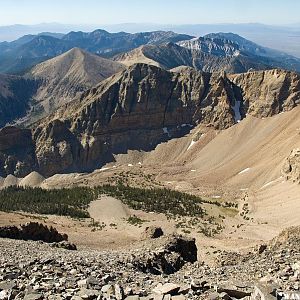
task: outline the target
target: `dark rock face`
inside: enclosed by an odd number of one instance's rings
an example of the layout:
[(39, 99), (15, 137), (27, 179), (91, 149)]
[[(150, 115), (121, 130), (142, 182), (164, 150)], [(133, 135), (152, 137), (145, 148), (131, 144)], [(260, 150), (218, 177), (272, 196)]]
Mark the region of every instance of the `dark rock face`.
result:
[(8, 226), (0, 228), (0, 237), (5, 238), (25, 240), (43, 241), (49, 243), (56, 243), (66, 241), (69, 237), (65, 234), (60, 234), (56, 229), (52, 227), (48, 228), (48, 227), (42, 224), (34, 222), (31, 222), (26, 224), (19, 227), (15, 226)]
[(190, 239), (179, 236), (174, 236), (161, 248), (156, 249), (147, 253), (144, 253), (134, 257), (132, 262), (135, 267), (139, 270), (145, 273), (150, 273), (158, 275), (161, 274), (172, 274), (176, 272), (182, 268), (187, 262), (193, 263), (197, 261), (197, 248), (195, 243), (195, 239)]
[(29, 109), (29, 103), (36, 89), (36, 84), (33, 80), (27, 79), (21, 78), (23, 77), (4, 75), (0, 74), (0, 128), (4, 126), (9, 122), (13, 121), (14, 119), (23, 117)]
[(143, 236), (145, 237), (143, 238), (149, 239), (147, 238), (153, 239), (158, 238), (164, 235), (163, 231), (161, 227), (149, 226), (151, 227), (146, 227), (145, 231)]
[(17, 176), (23, 177), (31, 172), (31, 170), (35, 170), (37, 167), (35, 155), (35, 148), (34, 143), (32, 139), (31, 130), (25, 129), (21, 129), (14, 127), (6, 127), (0, 130), (0, 174), (13, 174)]
[(188, 238), (180, 236), (178, 237), (174, 237), (169, 243), (166, 248), (168, 251), (175, 252), (180, 254), (184, 261), (193, 263), (197, 261), (197, 248), (195, 243), (195, 239), (191, 238)]

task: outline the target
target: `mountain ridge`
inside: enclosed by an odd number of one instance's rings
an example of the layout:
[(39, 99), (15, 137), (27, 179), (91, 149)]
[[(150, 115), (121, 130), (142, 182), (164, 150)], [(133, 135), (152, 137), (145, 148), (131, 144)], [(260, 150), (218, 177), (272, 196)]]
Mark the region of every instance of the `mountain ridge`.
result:
[(0, 43), (0, 72), (5, 73), (23, 73), (36, 64), (61, 54), (75, 47), (81, 48), (84, 50), (107, 57), (111, 57), (115, 54), (131, 50), (144, 44), (154, 44), (171, 41), (177, 42), (178, 41), (191, 38), (192, 36), (170, 32), (159, 31), (151, 32), (145, 32), (133, 34), (123, 32), (115, 33), (110, 33), (104, 30), (99, 29), (92, 32), (70, 32), (59, 38), (49, 34), (22, 38), (17, 41)]
[(42, 103), (47, 112), (54, 110), (59, 106), (73, 99), (82, 92), (92, 87), (107, 78), (124, 69), (122, 64), (109, 60), (87, 52), (79, 48), (73, 48), (61, 55), (47, 61), (39, 64), (32, 69), (25, 75), (28, 77), (38, 81), (42, 82), (36, 95), (35, 96), (35, 100)]
[[(94, 87), (83, 93), (81, 97), (63, 106), (47, 117), (36, 123), (32, 132), (34, 148), (28, 150), (32, 155), (26, 158), (16, 154), (13, 145), (3, 154), (0, 165), (8, 167), (0, 169), (2, 175), (10, 174), (21, 175), (27, 174), (29, 170), (39, 171), (44, 177), (59, 173), (86, 171), (90, 171), (114, 160), (114, 155), (127, 152), (130, 150), (150, 151), (160, 143), (187, 134), (191, 128), (200, 125), (222, 130), (233, 126), (249, 114), (258, 118), (270, 117), (285, 111), (289, 111), (300, 104), (300, 77), (296, 73), (277, 70), (272, 70), (233, 75), (222, 73), (211, 74), (197, 71), (191, 68), (183, 68), (174, 72), (170, 72), (155, 66), (144, 64), (136, 64), (121, 72), (116, 74)], [(17, 134), (22, 135), (22, 131)]]
[[(73, 48), (59, 56), (39, 64), (34, 67), (23, 76), (1, 75), (2, 78), (10, 79), (11, 84), (0, 84), (0, 91), (2, 98), (0, 94), (0, 114), (2, 117), (0, 123), (0, 128), (7, 123), (14, 123), (25, 126), (45, 116), (56, 109), (61, 105), (70, 101), (77, 97), (82, 92), (92, 87), (107, 78), (125, 68), (122, 64), (100, 57), (77, 48)], [(12, 86), (18, 77), (18, 82), (24, 82), (17, 90), (18, 85)], [(9, 103), (7, 97), (4, 96), (11, 92)]]

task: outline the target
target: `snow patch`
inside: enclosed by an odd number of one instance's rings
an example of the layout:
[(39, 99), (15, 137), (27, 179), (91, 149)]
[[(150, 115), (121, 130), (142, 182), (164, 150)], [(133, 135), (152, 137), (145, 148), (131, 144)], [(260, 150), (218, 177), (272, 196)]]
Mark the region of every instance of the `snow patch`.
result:
[(190, 124), (181, 124), (181, 127), (188, 127), (192, 128), (194, 126)]
[(263, 189), (273, 184), (275, 181), (271, 181), (267, 183), (260, 188)]
[(128, 164), (128, 167), (133, 167), (133, 164)]
[(167, 127), (164, 127), (163, 130), (164, 134), (168, 134), (168, 137), (172, 137), (171, 136), (169, 132)]
[(220, 199), (222, 197), (218, 195), (216, 195), (211, 197), (214, 199)]
[(234, 57), (236, 57), (240, 55), (240, 51), (238, 50), (236, 50), (233, 54)]
[(236, 100), (235, 99), (235, 104), (236, 105), (232, 106), (232, 108), (234, 112), (234, 118), (236, 123), (239, 123), (242, 119), (240, 112), (240, 108), (241, 102)]
[(249, 189), (247, 188), (241, 188), (240, 191), (247, 191)]
[(280, 177), (279, 178), (269, 182), (262, 186), (260, 189), (263, 189), (275, 183), (279, 180), (282, 179), (282, 176)]
[(191, 149), (192, 148), (195, 143), (196, 145), (196, 141), (192, 140), (188, 148), (187, 147), (187, 151)]
[(243, 174), (249, 171), (250, 169), (251, 168), (247, 168), (238, 173), (239, 174)]
[(197, 171), (193, 169), (192, 171), (191, 169), (191, 172), (195, 172)]
[(111, 169), (108, 167), (104, 167), (100, 169), (101, 172), (104, 171)]

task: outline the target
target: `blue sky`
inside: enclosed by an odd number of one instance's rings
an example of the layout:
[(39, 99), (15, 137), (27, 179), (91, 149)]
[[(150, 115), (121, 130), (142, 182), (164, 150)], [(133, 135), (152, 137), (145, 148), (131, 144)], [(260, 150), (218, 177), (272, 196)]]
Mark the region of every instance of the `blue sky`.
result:
[(0, 0), (0, 25), (21, 24), (35, 24), (45, 22), (54, 22), (74, 24), (99, 24), (140, 23), (179, 24), (230, 23), (241, 23), (256, 22), (268, 24), (287, 24), (300, 23), (300, 0), (148, 0), (52, 0)]

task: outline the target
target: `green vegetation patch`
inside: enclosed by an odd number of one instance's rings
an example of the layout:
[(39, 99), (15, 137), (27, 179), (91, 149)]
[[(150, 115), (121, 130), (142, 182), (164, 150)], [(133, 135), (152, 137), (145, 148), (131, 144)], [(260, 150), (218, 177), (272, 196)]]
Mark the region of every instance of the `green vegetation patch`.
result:
[(0, 210), (8, 212), (13, 211), (21, 211), (30, 213), (43, 214), (68, 216), (78, 218), (88, 218), (89, 214), (87, 211), (88, 206), (96, 197), (95, 193), (91, 188), (78, 187), (74, 187), (70, 189), (61, 189), (47, 190), (39, 188), (19, 187), (9, 187), (0, 191)]
[(128, 223), (132, 225), (137, 226), (141, 225), (147, 221), (141, 219), (138, 217), (134, 215), (132, 216), (130, 216), (127, 220)]
[(202, 217), (205, 215), (205, 211), (201, 206), (203, 200), (196, 196), (164, 188), (151, 188), (151, 189), (132, 187), (121, 185), (113, 186), (109, 185), (105, 185), (100, 187), (96, 188), (99, 194), (107, 194), (120, 200), (131, 208), (137, 210), (141, 210), (149, 212), (163, 213), (170, 216), (179, 216)]
[[(83, 187), (74, 187), (70, 188), (46, 190), (41, 188), (19, 187), (9, 187), (0, 191), (0, 211), (13, 211), (46, 215), (57, 215), (68, 216), (76, 218), (86, 218), (90, 217), (87, 209), (90, 203), (95, 200), (101, 195), (108, 195), (119, 199), (131, 208), (137, 210), (142, 210), (148, 212), (162, 213), (171, 218), (184, 217), (190, 217), (191, 226), (196, 226), (207, 214), (202, 204), (207, 204), (216, 205), (222, 208), (235, 208), (236, 204), (228, 202), (222, 203), (205, 200), (197, 196), (164, 188), (152, 187), (154, 188), (140, 188), (119, 184), (117, 185), (105, 185), (93, 188)], [(137, 225), (138, 221), (133, 218), (128, 221)]]

